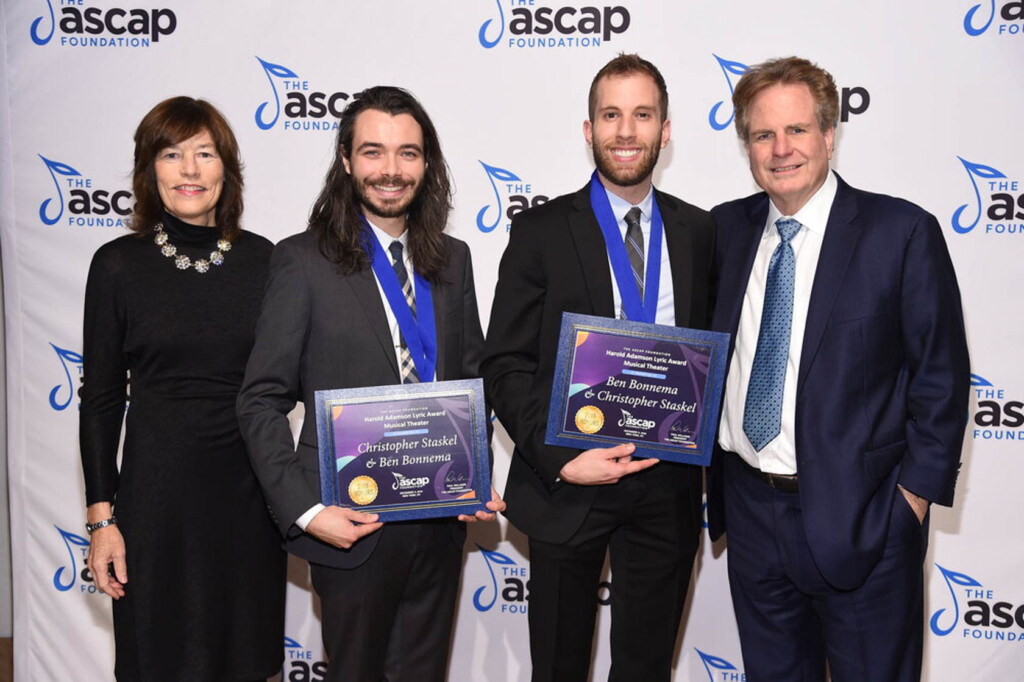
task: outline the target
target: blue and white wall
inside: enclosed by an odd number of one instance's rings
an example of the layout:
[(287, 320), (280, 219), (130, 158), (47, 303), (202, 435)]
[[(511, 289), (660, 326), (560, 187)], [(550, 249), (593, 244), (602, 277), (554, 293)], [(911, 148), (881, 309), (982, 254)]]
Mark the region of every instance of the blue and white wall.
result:
[[(927, 574), (926, 679), (945, 682), (1019, 679), (1024, 665), (1024, 558), (1017, 497), (1024, 473), (1024, 365), (1016, 358), (1024, 328), (1019, 295), (1024, 247), (1024, 89), (1024, 3), (1005, 0), (919, 0), (825, 3), (806, 0), (699, 2), (660, 0), (466, 0), (450, 3), (409, 0), (213, 3), (188, 0), (21, 0), (0, 5), (0, 61), (0, 213), (6, 317), (16, 679), (32, 681), (110, 679), (113, 656), (108, 599), (95, 593), (85, 569), (84, 496), (77, 445), (77, 391), (81, 382), (81, 315), (86, 269), (97, 246), (122, 234), (130, 206), (131, 134), (144, 113), (163, 98), (184, 93), (212, 100), (233, 123), (246, 162), (246, 227), (275, 241), (302, 229), (332, 155), (333, 119), (352, 93), (374, 84), (404, 85), (421, 99), (437, 125), (458, 189), (450, 231), (473, 247), (481, 316), (486, 321), (511, 212), (583, 186), (592, 167), (582, 128), (591, 76), (618, 51), (637, 51), (660, 66), (669, 84), (673, 135), (656, 175), (657, 186), (706, 208), (756, 190), (732, 126), (730, 90), (747, 64), (790, 53), (808, 57), (834, 73), (844, 98), (834, 167), (854, 186), (907, 197), (938, 215), (960, 276), (972, 351), (975, 392), (955, 508), (934, 508)], [(467, 552), (450, 676), (452, 680), (527, 681), (529, 670), (526, 618), (529, 566), (523, 537), (503, 523), (473, 529)], [(740, 680), (742, 663), (727, 587), (724, 549), (704, 542), (677, 661), (675, 680)], [(289, 593), (285, 680), (322, 679), (319, 621), (304, 565), (295, 561)], [(512, 446), (499, 431), (496, 456), (498, 488), (503, 485)], [(603, 608), (595, 680), (607, 671), (607, 614)]]

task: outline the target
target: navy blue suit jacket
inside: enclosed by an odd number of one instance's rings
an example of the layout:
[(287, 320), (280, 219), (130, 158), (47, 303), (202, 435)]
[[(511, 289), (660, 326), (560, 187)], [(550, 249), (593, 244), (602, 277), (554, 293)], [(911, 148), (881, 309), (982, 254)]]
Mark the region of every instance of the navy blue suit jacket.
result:
[[(952, 504), (969, 402), (969, 361), (957, 281), (939, 225), (933, 216), (907, 201), (853, 189), (840, 178), (813, 281), (797, 381), (795, 433), (800, 498), (808, 543), (823, 577), (840, 589), (859, 587), (882, 555), (891, 511), (897, 496), (897, 484), (937, 504)], [(769, 209), (768, 195), (762, 193), (713, 208), (718, 228), (716, 258), (718, 290), (712, 329), (736, 334), (750, 272)], [(713, 540), (742, 519), (724, 519), (721, 481), (723, 452), (717, 451), (708, 480), (709, 527)]]

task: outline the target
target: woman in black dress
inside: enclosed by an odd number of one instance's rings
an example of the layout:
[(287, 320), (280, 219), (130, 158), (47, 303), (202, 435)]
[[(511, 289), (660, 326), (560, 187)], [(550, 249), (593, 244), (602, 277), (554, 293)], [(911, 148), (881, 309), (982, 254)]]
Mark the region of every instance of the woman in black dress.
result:
[[(135, 134), (134, 194), (137, 204), (129, 225), (134, 232), (101, 246), (93, 257), (86, 288), (84, 326), (84, 379), (81, 393), (80, 436), (91, 544), (88, 564), (99, 589), (114, 599), (115, 675), (121, 681), (185, 680), (189, 682), (266, 679), (280, 669), (283, 653), (285, 558), (239, 434), (234, 406), (250, 348), (264, 290), (272, 244), (268, 240), (240, 229), (243, 184), (237, 142), (223, 115), (205, 101), (178, 96), (160, 103), (144, 117)], [(117, 459), (122, 422), (126, 425), (120, 468)]]

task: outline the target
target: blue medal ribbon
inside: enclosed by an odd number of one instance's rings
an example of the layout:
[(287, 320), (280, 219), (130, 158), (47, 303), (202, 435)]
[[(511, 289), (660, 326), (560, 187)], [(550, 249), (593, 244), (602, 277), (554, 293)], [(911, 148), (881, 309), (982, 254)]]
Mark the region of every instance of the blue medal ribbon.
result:
[(413, 269), (417, 313), (414, 317), (399, 283), (391, 260), (386, 254), (379, 240), (362, 215), (366, 236), (366, 246), (372, 261), (372, 268), (383, 291), (413, 360), (421, 383), (434, 381), (437, 352), (436, 329), (431, 287), (428, 281)]
[(602, 232), (622, 303), (622, 307), (629, 320), (655, 323), (660, 285), (661, 249), (663, 234), (663, 222), (656, 199), (652, 197), (651, 234), (647, 251), (644, 300), (640, 301), (640, 295), (624, 245), (624, 241), (605, 189), (595, 169), (590, 182), (590, 203)]

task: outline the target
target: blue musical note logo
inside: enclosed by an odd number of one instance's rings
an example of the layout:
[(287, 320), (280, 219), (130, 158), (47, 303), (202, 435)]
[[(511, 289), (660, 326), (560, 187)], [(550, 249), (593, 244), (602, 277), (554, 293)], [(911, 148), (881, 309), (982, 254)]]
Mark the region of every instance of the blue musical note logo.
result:
[[(731, 103), (731, 97), (734, 91), (734, 84), (732, 76), (742, 76), (750, 67), (740, 62), (723, 59), (716, 54), (713, 54), (721, 69), (728, 85), (730, 94), (730, 105)], [(720, 131), (726, 128), (732, 123), (735, 113), (734, 108), (730, 113), (728, 117), (725, 121), (720, 121), (718, 117), (719, 110), (725, 105), (725, 100), (722, 100), (713, 105), (708, 116), (709, 125), (716, 131)]]
[[(58, 591), (65, 592), (71, 589), (75, 584), (78, 574), (77, 563), (74, 551), (71, 546), (87, 548), (91, 545), (88, 539), (70, 532), (66, 531), (55, 525), (54, 527), (58, 530), (68, 552), (70, 565), (64, 565), (58, 568), (53, 577), (53, 585)], [(66, 583), (62, 578), (67, 570), (70, 580)], [(85, 554), (80, 549), (80, 553)]]
[[(74, 383), (69, 365), (73, 365), (80, 373), (82, 369), (83, 359), (81, 354), (57, 346), (51, 342), (50, 344), (57, 356), (65, 375), (65, 382), (55, 385), (50, 392), (49, 397), (50, 406), (56, 411), (62, 411), (69, 406), (75, 394)], [(60, 398), (61, 391), (66, 389), (67, 393), (66, 401)]]
[(985, 180), (998, 179), (1005, 179), (1007, 176), (993, 167), (970, 162), (958, 156), (966, 171), (971, 182), (975, 196), (976, 210), (976, 216), (971, 224), (964, 224), (961, 220), (964, 211), (968, 208), (968, 204), (961, 205), (954, 213), (952, 217), (952, 226), (955, 232), (959, 234), (968, 233), (976, 227), (983, 213), (981, 196), (977, 181), (978, 178)]
[(488, 204), (482, 207), (478, 212), (476, 220), (478, 228), (485, 233), (493, 231), (501, 221), (503, 214), (503, 207), (500, 194), (495, 181), (502, 182), (522, 182), (520, 178), (510, 171), (486, 164), (482, 161), (479, 161), (485, 172), (491, 185), (495, 198), (495, 203), (497, 207), (497, 214), (492, 222), (487, 222), (485, 216), (492, 205)]
[(500, 0), (495, 0), (499, 15), (500, 28), (497, 36), (492, 40), (487, 39), (486, 34), (489, 27), (495, 19), (489, 19), (482, 24), (479, 30), (478, 39), (481, 45), (485, 48), (489, 49), (494, 47), (501, 39), (505, 30), (505, 20), (503, 11)]
[[(473, 599), (474, 607), (481, 612), (489, 611), (494, 606), (498, 596), (498, 579), (494, 569), (494, 565), (509, 566), (516, 566), (516, 562), (506, 555), (495, 551), (487, 550), (477, 544), (489, 571), (491, 579), (490, 585), (483, 585), (474, 592)], [(486, 594), (490, 597), (485, 601), (482, 597)]]
[(930, 620), (931, 631), (938, 636), (945, 636), (952, 632), (959, 620), (960, 614), (959, 606), (954, 586), (978, 588), (982, 587), (981, 583), (967, 575), (946, 569), (938, 564), (934, 564), (940, 571), (947, 585), (954, 607), (953, 617), (949, 627), (945, 628), (939, 625), (939, 620), (946, 611), (946, 607), (935, 611)]
[(989, 16), (987, 21), (980, 27), (976, 27), (974, 23), (974, 19), (977, 13), (981, 8), (983, 3), (976, 4), (968, 10), (963, 19), (963, 26), (966, 33), (971, 36), (978, 36), (984, 33), (990, 26), (995, 16), (995, 0), (990, 0), (989, 5)]
[(68, 177), (81, 177), (81, 173), (68, 165), (60, 162), (50, 160), (45, 157), (38, 155), (45, 165), (50, 174), (56, 190), (57, 194), (56, 198), (59, 202), (59, 209), (56, 215), (50, 218), (46, 210), (54, 198), (48, 198), (41, 203), (39, 210), (39, 216), (42, 222), (47, 225), (54, 225), (59, 221), (63, 214), (65, 206), (63, 195), (57, 175)]
[(47, 7), (49, 14), (49, 32), (45, 36), (41, 36), (39, 28), (41, 24), (47, 15), (38, 16), (32, 23), (30, 29), (30, 36), (33, 42), (37, 45), (46, 45), (51, 39), (55, 31), (56, 24), (54, 11), (51, 0), (46, 0)]
[(273, 78), (290, 78), (299, 79), (298, 75), (284, 66), (268, 62), (256, 56), (266, 75), (274, 97), (274, 111), (273, 118), (267, 121), (263, 115), (271, 103), (267, 101), (260, 104), (255, 113), (255, 122), (260, 129), (267, 130), (273, 127), (279, 119), (281, 111), (280, 98)]
[(708, 675), (709, 682), (714, 682), (714, 674), (713, 670), (724, 671), (738, 671), (735, 665), (722, 658), (705, 653), (698, 649), (694, 648), (701, 660)]

